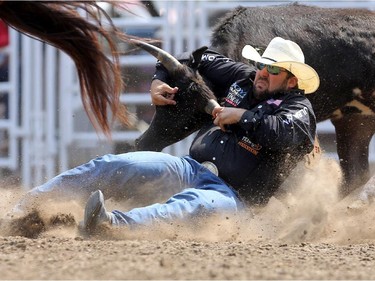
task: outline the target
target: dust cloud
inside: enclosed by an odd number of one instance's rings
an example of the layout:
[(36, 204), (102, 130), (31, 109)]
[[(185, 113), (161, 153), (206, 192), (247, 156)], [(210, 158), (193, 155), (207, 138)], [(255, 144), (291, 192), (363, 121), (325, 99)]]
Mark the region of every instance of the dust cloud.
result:
[[(189, 240), (210, 242), (223, 241), (284, 241), (288, 243), (310, 242), (331, 243), (343, 244), (348, 243), (361, 243), (374, 238), (375, 230), (373, 226), (375, 206), (371, 204), (355, 209), (347, 208), (356, 198), (358, 191), (343, 199), (339, 198), (338, 191), (342, 179), (338, 162), (328, 158), (322, 158), (317, 166), (312, 169), (308, 169), (300, 165), (283, 185), (279, 193), (272, 198), (265, 207), (251, 207), (243, 213), (236, 215), (222, 215), (198, 220), (188, 224), (181, 222), (174, 222), (169, 224), (156, 225), (129, 230), (125, 228), (109, 228), (105, 230), (100, 238), (119, 239), (156, 239)], [(81, 235), (78, 225), (83, 218), (83, 210), (84, 202), (76, 201), (67, 202), (45, 202), (43, 209), (37, 210), (33, 218), (33, 229), (37, 228), (35, 236), (39, 237), (48, 236), (73, 238)], [(1, 213), (0, 236), (22, 235), (26, 232), (15, 231), (14, 219), (7, 217), (8, 214), (26, 191), (18, 187), (0, 188), (0, 209)], [(126, 210), (131, 207), (130, 202), (115, 202), (107, 199), (106, 206), (109, 210), (115, 209)], [(24, 231), (26, 226), (17, 226)]]

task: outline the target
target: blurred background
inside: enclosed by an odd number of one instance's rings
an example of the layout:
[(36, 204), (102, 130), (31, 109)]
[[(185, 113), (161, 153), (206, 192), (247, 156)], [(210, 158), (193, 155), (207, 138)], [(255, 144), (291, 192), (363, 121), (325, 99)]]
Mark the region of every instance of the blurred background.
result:
[[(0, 22), (0, 180), (2, 186), (17, 184), (27, 189), (42, 183), (64, 170), (83, 163), (99, 155), (110, 153), (124, 153), (148, 125), (154, 112), (148, 92), (156, 59), (143, 51), (129, 52), (130, 48), (125, 43), (120, 46), (123, 53), (121, 61), (126, 88), (120, 100), (126, 104), (129, 110), (137, 115), (140, 120), (130, 129), (115, 123), (111, 141), (95, 132), (82, 107), (79, 92), (79, 87), (74, 65), (67, 56), (54, 48), (20, 34)], [(128, 34), (161, 40), (163, 49), (174, 55), (195, 49), (204, 45), (209, 45), (211, 28), (224, 13), (238, 6), (259, 6), (284, 4), (293, 2), (324, 7), (359, 7), (375, 10), (375, 2), (368, 1), (148, 1), (130, 0), (124, 5), (129, 12), (115, 8), (107, 3), (99, 3), (111, 16), (116, 26)], [(334, 129), (330, 121), (319, 123), (319, 132), (322, 148), (328, 157), (337, 158)], [(187, 154), (193, 136), (165, 149), (164, 151), (179, 156)], [(370, 147), (370, 161), (375, 163), (375, 144), (373, 140)]]

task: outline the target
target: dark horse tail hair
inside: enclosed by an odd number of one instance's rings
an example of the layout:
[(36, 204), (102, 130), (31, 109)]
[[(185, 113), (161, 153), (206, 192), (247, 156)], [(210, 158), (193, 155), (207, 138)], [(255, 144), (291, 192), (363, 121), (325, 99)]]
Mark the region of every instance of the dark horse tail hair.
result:
[[(0, 18), (7, 24), (18, 31), (38, 40), (45, 42), (63, 51), (73, 59), (77, 69), (81, 90), (81, 96), (85, 111), (96, 130), (102, 131), (106, 136), (110, 137), (111, 123), (116, 119), (129, 126), (128, 113), (124, 105), (120, 104), (120, 95), (124, 85), (122, 79), (118, 53), (115, 40), (116, 34), (120, 34), (105, 11), (93, 1), (0, 1)], [(80, 15), (79, 10), (87, 12), (87, 17)], [(127, 39), (127, 35), (120, 33), (121, 40)], [(111, 119), (108, 110), (112, 112)], [(104, 20), (108, 26), (104, 27)], [(108, 47), (110, 57), (106, 51)]]

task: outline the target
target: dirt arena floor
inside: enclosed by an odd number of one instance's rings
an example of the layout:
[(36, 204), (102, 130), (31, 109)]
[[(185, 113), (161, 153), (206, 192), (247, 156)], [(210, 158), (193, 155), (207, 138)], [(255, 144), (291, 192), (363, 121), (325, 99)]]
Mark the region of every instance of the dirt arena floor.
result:
[[(355, 194), (342, 200), (337, 199), (337, 189), (341, 178), (337, 164), (333, 161), (325, 159), (313, 170), (306, 170), (302, 168), (285, 185), (282, 192), (270, 200), (269, 204), (262, 208), (253, 208), (241, 215), (218, 218), (209, 218), (191, 225), (177, 223), (132, 231), (125, 229), (107, 229), (101, 236), (86, 237), (81, 234), (77, 225), (83, 214), (83, 204), (78, 202), (68, 202), (46, 207), (42, 210), (31, 214), (27, 217), (10, 219), (6, 214), (22, 195), (22, 191), (15, 187), (5, 187), (0, 190), (0, 208), (4, 216), (0, 225), (0, 280), (77, 280), (174, 279), (196, 280), (215, 279), (222, 280), (239, 279), (375, 279), (375, 208), (373, 204), (353, 206)], [(107, 201), (107, 207), (118, 207), (118, 203)]]

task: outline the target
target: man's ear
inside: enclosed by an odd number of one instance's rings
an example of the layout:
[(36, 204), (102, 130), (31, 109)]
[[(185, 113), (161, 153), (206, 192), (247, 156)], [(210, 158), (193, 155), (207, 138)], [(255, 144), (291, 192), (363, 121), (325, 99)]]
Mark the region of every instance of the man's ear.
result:
[(294, 76), (293, 76), (289, 78), (287, 83), (288, 87), (288, 89), (292, 89), (297, 87), (296, 86), (298, 85), (298, 78)]

